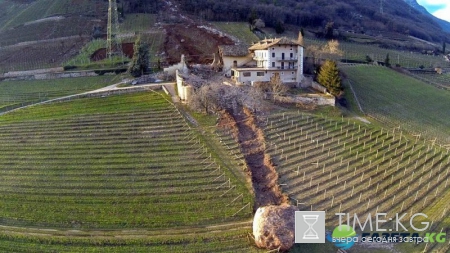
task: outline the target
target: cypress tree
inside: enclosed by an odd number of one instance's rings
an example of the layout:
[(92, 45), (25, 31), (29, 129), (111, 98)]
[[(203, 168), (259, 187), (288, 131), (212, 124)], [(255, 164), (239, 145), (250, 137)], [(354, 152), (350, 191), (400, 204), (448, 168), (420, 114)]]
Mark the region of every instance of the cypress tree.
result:
[(147, 70), (149, 66), (149, 49), (147, 44), (145, 43), (141, 43), (141, 40), (140, 35), (136, 40), (134, 46), (134, 50), (132, 59), (129, 66), (128, 71), (133, 77), (138, 77), (144, 74)]
[(386, 67), (390, 67), (391, 66), (390, 61), (389, 52), (386, 56), (385, 61), (386, 62), (384, 62)]
[(339, 70), (338, 70), (336, 62), (330, 60), (326, 60), (324, 64), (321, 66), (317, 79), (320, 84), (327, 88), (327, 89), (332, 95), (337, 96), (339, 95), (342, 89), (341, 84), (341, 80), (339, 74)]

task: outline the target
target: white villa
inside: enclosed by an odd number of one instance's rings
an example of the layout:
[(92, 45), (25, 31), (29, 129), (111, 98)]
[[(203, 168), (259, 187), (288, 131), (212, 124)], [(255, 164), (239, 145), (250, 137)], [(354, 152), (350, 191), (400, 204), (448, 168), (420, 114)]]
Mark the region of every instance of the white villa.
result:
[(247, 50), (247, 54), (245, 56), (241, 46), (233, 50), (232, 46), (222, 46), (222, 51), (219, 46), (219, 52), (222, 59), (223, 68), (225, 75), (229, 76), (238, 84), (253, 85), (254, 82), (265, 82), (270, 81), (271, 76), (278, 72), (281, 78), (284, 83), (298, 85), (303, 80), (303, 46), (295, 41), (282, 37), (283, 38), (265, 39), (257, 43), (250, 46)]

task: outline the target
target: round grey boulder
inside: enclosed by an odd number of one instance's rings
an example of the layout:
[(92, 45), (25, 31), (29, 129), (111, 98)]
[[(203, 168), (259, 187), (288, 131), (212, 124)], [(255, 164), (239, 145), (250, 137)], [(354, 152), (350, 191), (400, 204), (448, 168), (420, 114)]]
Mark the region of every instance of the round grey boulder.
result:
[(295, 211), (298, 211), (298, 208), (294, 206), (286, 204), (276, 206), (272, 205), (258, 208), (255, 214), (253, 222), (253, 233), (256, 245), (259, 247), (271, 250), (276, 249), (283, 251), (289, 250), (294, 244), (295, 240)]

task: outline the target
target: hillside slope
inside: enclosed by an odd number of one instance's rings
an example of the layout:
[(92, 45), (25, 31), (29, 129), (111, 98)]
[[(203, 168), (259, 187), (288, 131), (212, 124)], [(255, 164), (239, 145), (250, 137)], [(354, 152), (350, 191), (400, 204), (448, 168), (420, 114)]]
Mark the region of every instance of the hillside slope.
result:
[(177, 1), (184, 10), (208, 20), (221, 21), (246, 21), (251, 17), (260, 17), (265, 21), (266, 25), (274, 27), (278, 25), (289, 24), (305, 27), (325, 29), (328, 22), (334, 22), (334, 28), (342, 28), (362, 33), (384, 31), (395, 32), (399, 34), (409, 35), (429, 41), (441, 42), (445, 38), (450, 40), (450, 34), (444, 33), (439, 25), (429, 17), (412, 8), (403, 0), (380, 1), (364, 0), (306, 0), (302, 1), (294, 0), (279, 0), (275, 1), (257, 0), (242, 1), (232, 0), (226, 2), (217, 0), (200, 0), (196, 1), (184, 0)]
[[(252, 204), (253, 199), (239, 160), (226, 147), (236, 144), (225, 137), (219, 141), (220, 132), (213, 129), (214, 125), (199, 129), (188, 126), (185, 119), (163, 93), (150, 91), (137, 93), (83, 98), (19, 110), (0, 116), (1, 165), (0, 199), (1, 211), (0, 252), (257, 252), (246, 237), (251, 231)], [(8, 158), (11, 154), (17, 158)]]
[(51, 17), (60, 16), (68, 17), (73, 16), (96, 17), (101, 16), (106, 10), (107, 5), (104, 4), (103, 1), (97, 0), (92, 1), (84, 0), (60, 0), (56, 1), (50, 0), (22, 1), (4, 0), (0, 2), (5, 6), (8, 6), (8, 8), (0, 10), (0, 16), (5, 18), (0, 19), (0, 30), (5, 30), (28, 24), (30, 22), (36, 21)]
[(422, 6), (417, 3), (417, 0), (403, 0), (407, 3), (412, 7), (426, 16), (430, 17), (432, 19), (438, 24), (439, 24), (444, 31), (449, 32), (450, 32), (450, 22), (440, 19), (432, 15)]

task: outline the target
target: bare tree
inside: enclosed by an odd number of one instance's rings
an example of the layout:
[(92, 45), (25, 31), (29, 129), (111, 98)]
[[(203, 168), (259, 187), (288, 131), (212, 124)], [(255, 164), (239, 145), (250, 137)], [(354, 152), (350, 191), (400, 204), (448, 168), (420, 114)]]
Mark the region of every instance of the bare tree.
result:
[(257, 29), (264, 28), (265, 26), (265, 22), (261, 19), (256, 19), (253, 23), (253, 27)]
[(322, 57), (323, 54), (341, 56), (343, 55), (343, 51), (339, 49), (339, 42), (336, 40), (330, 40), (326, 44), (321, 47), (320, 47), (316, 45), (311, 45), (306, 48), (306, 49), (311, 55), (313, 59), (313, 63), (317, 65), (317, 59)]
[(254, 87), (246, 86), (231, 86), (213, 82), (203, 86), (195, 90), (188, 103), (191, 108), (198, 111), (206, 113), (213, 113), (222, 110), (236, 110), (240, 106), (245, 106), (255, 111), (260, 110), (260, 107), (263, 96), (262, 92)]
[(212, 88), (208, 85), (205, 85), (201, 87), (196, 89), (193, 93), (191, 97), (188, 102), (189, 106), (193, 109), (202, 112), (207, 113), (207, 114), (213, 111), (215, 107), (215, 101), (216, 97), (214, 92)]
[(242, 105), (254, 111), (260, 111), (262, 108), (262, 102), (264, 98), (264, 94), (261, 89), (251, 86), (242, 86), (238, 87), (238, 92), (237, 97), (239, 105)]
[(192, 109), (206, 113), (210, 113), (218, 111), (223, 109), (227, 109), (228, 106), (232, 105), (232, 100), (235, 95), (234, 94), (233, 90), (226, 88), (227, 86), (216, 83), (212, 83), (210, 84), (201, 86), (194, 91), (189, 101), (188, 100), (189, 105)]
[(273, 93), (277, 94), (281, 94), (286, 93), (289, 89), (282, 81), (279, 73), (274, 73), (274, 75), (270, 78), (271, 90)]
[(309, 52), (311, 55), (313, 59), (313, 64), (316, 64), (316, 59), (321, 57), (322, 52), (319, 46), (315, 45), (311, 45), (306, 48), (307, 52)]
[(323, 49), (321, 49), (323, 53), (336, 55), (341, 56), (343, 55), (343, 51), (339, 49), (339, 42), (336, 40), (331, 40), (327, 42), (328, 43), (321, 48)]

